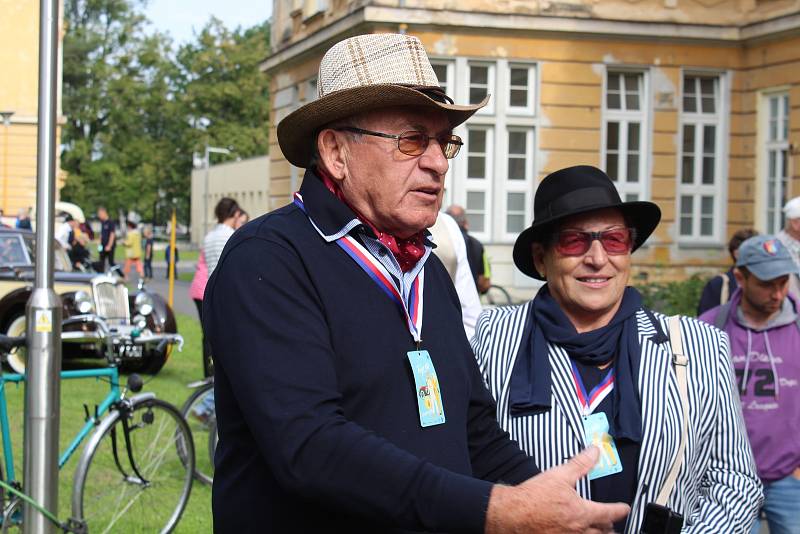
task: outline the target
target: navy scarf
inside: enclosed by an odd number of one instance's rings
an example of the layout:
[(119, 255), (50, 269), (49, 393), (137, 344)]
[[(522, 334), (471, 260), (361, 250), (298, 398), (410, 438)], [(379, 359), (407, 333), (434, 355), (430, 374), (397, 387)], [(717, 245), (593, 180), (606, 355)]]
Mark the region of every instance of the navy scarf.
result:
[(642, 306), (642, 297), (636, 289), (629, 287), (625, 289), (620, 307), (608, 325), (589, 332), (579, 333), (554, 299), (545, 284), (531, 303), (525, 334), (511, 376), (509, 398), (511, 415), (516, 416), (535, 414), (551, 407), (551, 368), (548, 351), (548, 342), (563, 348), (572, 359), (589, 366), (597, 366), (613, 361), (616, 376), (613, 394), (614, 413), (609, 423), (611, 435), (616, 439), (624, 438), (637, 442), (642, 442), (641, 403), (637, 388), (641, 347), (639, 340), (636, 313)]

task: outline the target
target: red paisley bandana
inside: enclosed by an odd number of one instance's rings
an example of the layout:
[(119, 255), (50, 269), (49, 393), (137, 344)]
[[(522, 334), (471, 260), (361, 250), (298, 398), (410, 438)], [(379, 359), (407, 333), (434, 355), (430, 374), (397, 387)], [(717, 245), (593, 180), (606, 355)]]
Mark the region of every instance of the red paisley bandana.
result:
[(425, 241), (423, 232), (419, 232), (406, 239), (400, 239), (390, 234), (382, 232), (376, 228), (373, 224), (347, 202), (340, 189), (329, 174), (322, 167), (317, 167), (316, 173), (322, 180), (324, 184), (337, 198), (348, 206), (357, 216), (363, 223), (370, 227), (378, 238), (378, 240), (390, 250), (400, 266), (403, 272), (409, 272), (425, 254)]

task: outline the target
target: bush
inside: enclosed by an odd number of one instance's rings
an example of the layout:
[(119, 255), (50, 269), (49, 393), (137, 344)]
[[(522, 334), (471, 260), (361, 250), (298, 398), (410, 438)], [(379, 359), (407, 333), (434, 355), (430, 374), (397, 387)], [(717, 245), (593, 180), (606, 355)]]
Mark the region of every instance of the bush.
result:
[(649, 283), (634, 286), (641, 292), (645, 306), (655, 311), (668, 315), (680, 314), (695, 317), (699, 301), (703, 288), (709, 279), (705, 276), (695, 275), (688, 279), (681, 281)]

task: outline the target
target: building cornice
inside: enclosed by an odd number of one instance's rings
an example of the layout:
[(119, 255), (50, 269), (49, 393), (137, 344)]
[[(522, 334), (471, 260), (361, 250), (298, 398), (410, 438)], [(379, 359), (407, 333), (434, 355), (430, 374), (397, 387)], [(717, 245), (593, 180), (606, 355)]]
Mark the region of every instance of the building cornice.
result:
[(683, 42), (700, 42), (708, 44), (736, 46), (749, 41), (766, 39), (792, 34), (800, 34), (800, 13), (782, 16), (772, 19), (738, 26), (614, 20), (475, 12), (370, 6), (364, 6), (307, 37), (268, 57), (262, 64), (262, 70), (268, 72), (287, 62), (295, 61), (327, 44), (339, 39), (346, 33), (354, 32), (361, 25), (403, 25), (410, 28), (455, 29), (470, 31), (524, 32), (528, 36), (551, 36), (557, 34), (568, 34), (574, 38), (605, 38)]

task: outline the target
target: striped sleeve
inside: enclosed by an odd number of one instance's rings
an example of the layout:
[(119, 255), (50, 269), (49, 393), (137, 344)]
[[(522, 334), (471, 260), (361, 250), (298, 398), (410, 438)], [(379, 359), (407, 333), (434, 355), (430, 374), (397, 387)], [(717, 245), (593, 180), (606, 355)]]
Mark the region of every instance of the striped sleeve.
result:
[(732, 365), (729, 354), (728, 335), (694, 321), (683, 324), (689, 329), (689, 336), (719, 343), (714, 364), (716, 403), (714, 430), (707, 448), (711, 456), (708, 466), (700, 481), (698, 499), (684, 529), (685, 533), (748, 533), (763, 501), (762, 485), (757, 475), (753, 456), (746, 434), (739, 397), (735, 390)]

